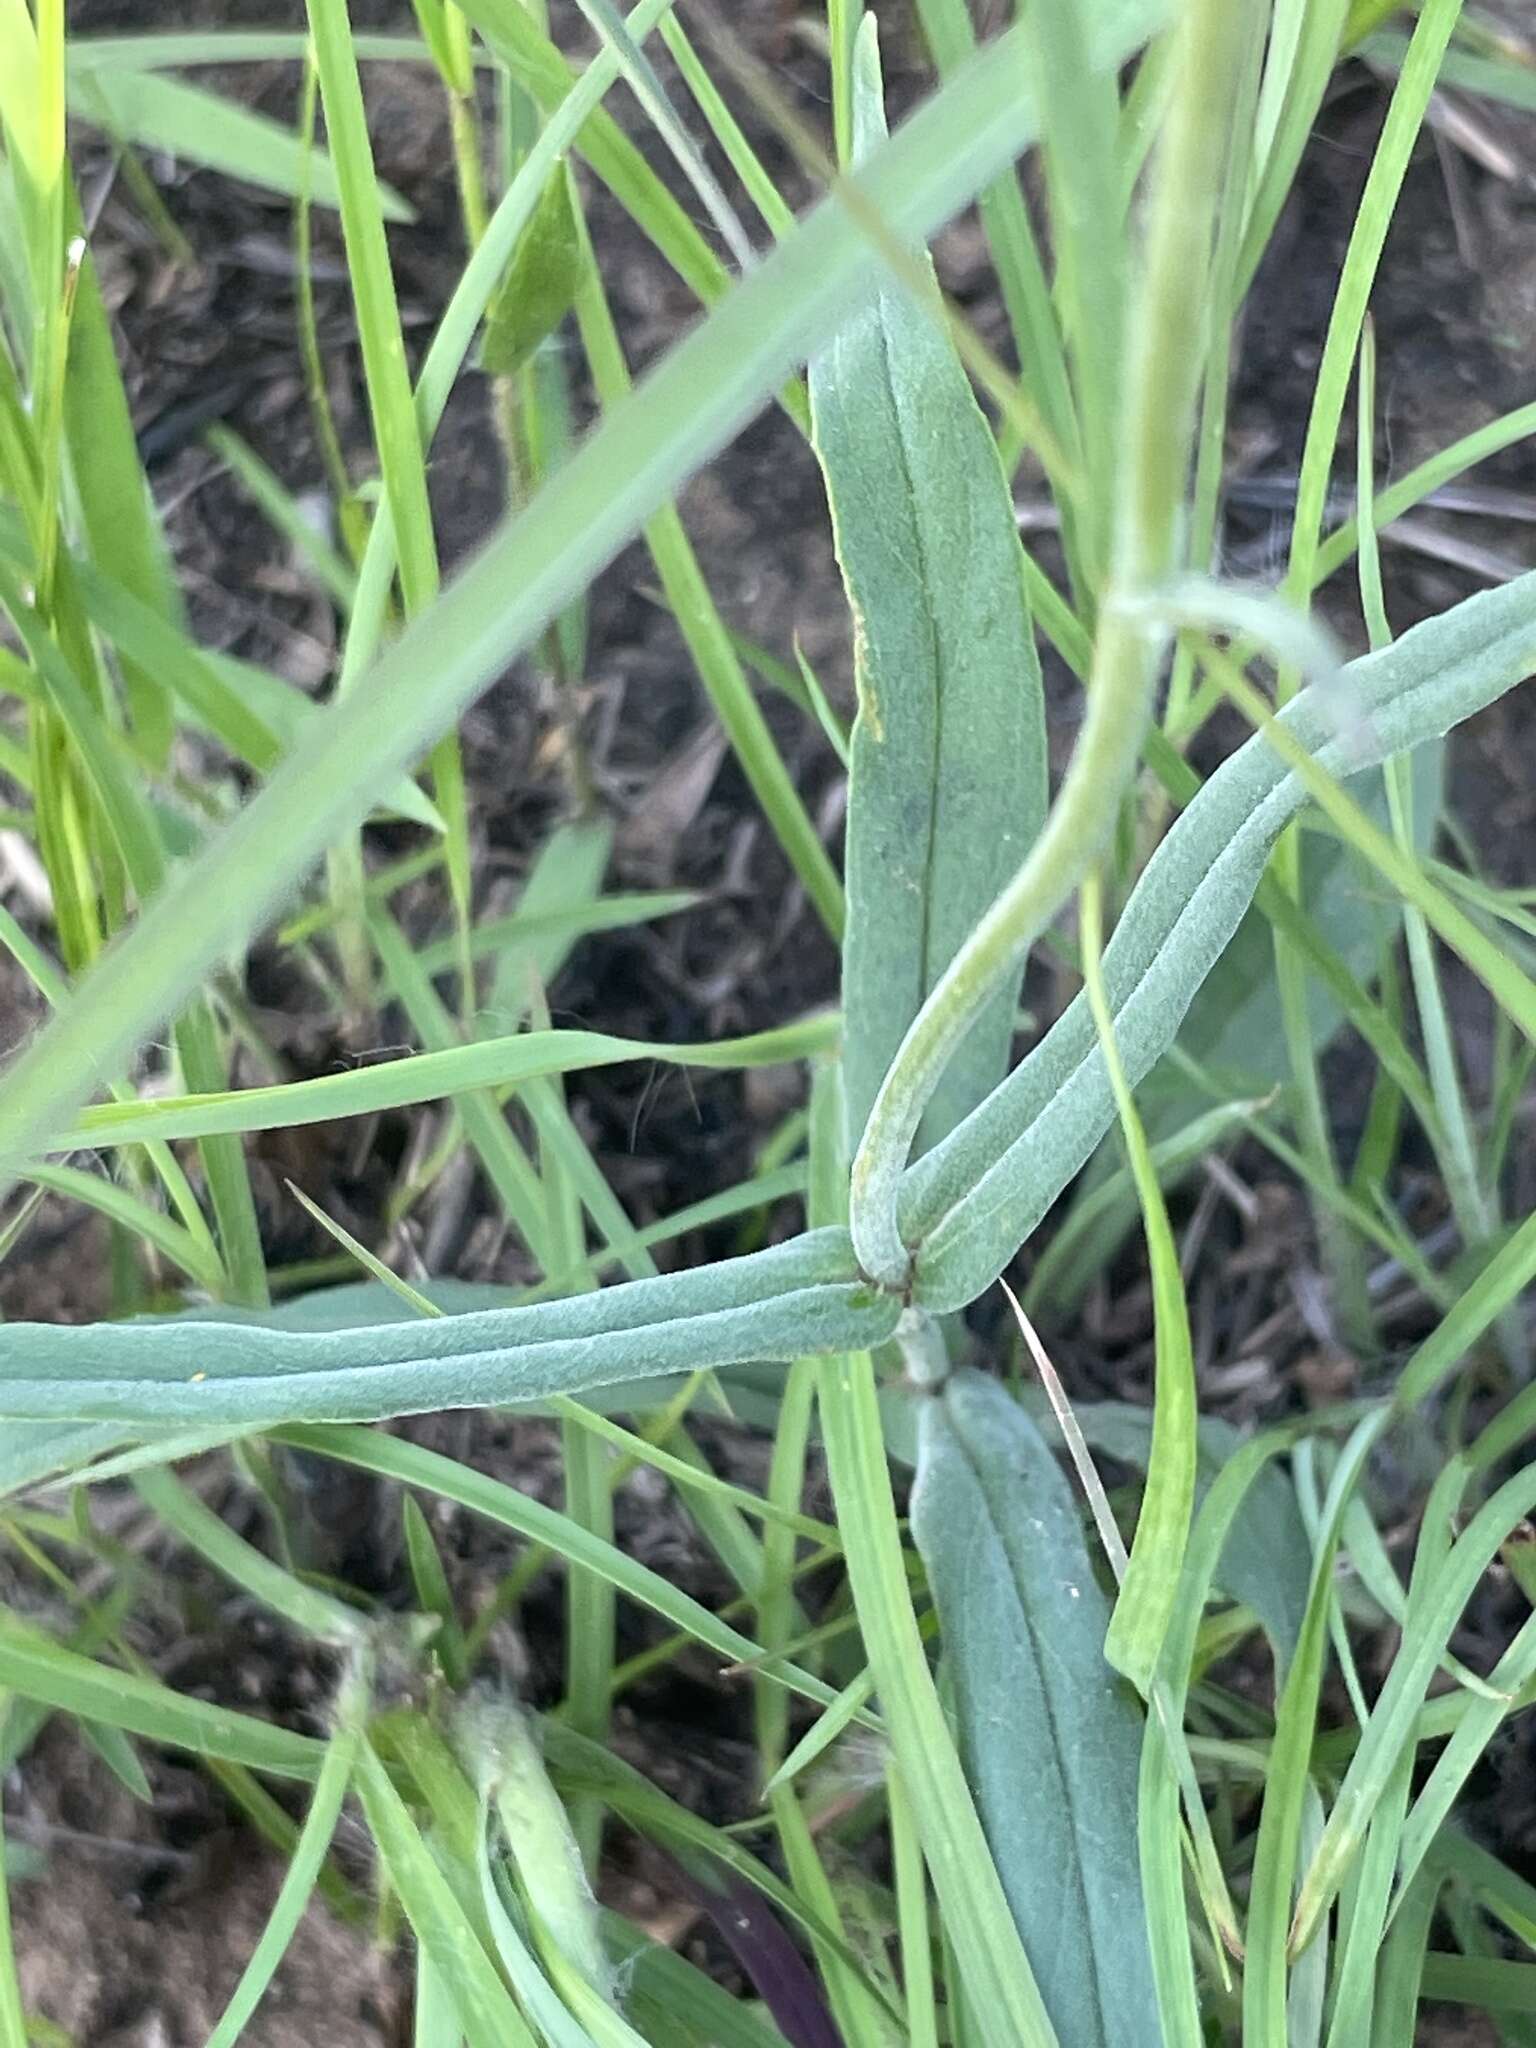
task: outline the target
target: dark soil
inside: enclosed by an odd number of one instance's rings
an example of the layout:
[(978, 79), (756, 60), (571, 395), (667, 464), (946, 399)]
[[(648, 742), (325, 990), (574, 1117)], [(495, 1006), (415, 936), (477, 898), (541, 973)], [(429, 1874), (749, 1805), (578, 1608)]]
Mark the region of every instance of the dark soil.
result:
[[(208, 644), (270, 665), (314, 689), (330, 674), (337, 632), (332, 609), (196, 436), (206, 416), (227, 418), (295, 491), (324, 489), (299, 372), (286, 213), (245, 188), (165, 162), (148, 166), (198, 262), (173, 262), (101, 153), (85, 143), (82, 185), (98, 221), (93, 240), (195, 627)], [(705, 901), (685, 918), (583, 942), (550, 994), (556, 1015), (631, 1036), (690, 1039), (764, 1028), (835, 997), (836, 959), (724, 750), (643, 548), (624, 554), (594, 589), (582, 721), (600, 795), (618, 824), (610, 888), (691, 886)], [(44, 1875), (17, 1887), (17, 1930), (28, 2002), (85, 2047), (179, 2048), (202, 2041), (255, 1941), (279, 1874), (211, 1781), (171, 1756), (150, 1756), (155, 1808), (131, 1801), (96, 1758), (52, 1728), (6, 1786), (8, 1827), (45, 1854)], [(1374, 300), (1391, 466), (1396, 470), (1531, 395), (1536, 376), (1536, 130), (1499, 124), (1513, 172), (1498, 176), (1439, 139), (1424, 144), (1410, 173)], [(1274, 565), (1345, 234), (1386, 102), (1381, 82), (1353, 66), (1342, 72), (1249, 312), (1234, 417), (1232, 469), (1278, 507), (1234, 511), (1226, 539), (1232, 567), (1252, 575)], [(1237, 1157), (1235, 1196), (1198, 1203), (1193, 1296), (1209, 1405), (1238, 1419), (1350, 1391), (1357, 1377), (1318, 1312), (1306, 1202), (1260, 1153)], [(683, 515), (728, 621), (784, 658), (797, 641), (842, 702), (850, 689), (847, 628), (815, 466), (793, 427), (770, 410), (685, 495)], [(605, 1172), (641, 1223), (734, 1182), (796, 1097), (793, 1078), (653, 1075), (625, 1068), (574, 1083), (571, 1095)], [(516, 669), (465, 720), (481, 905), (504, 903), (565, 805), (560, 710), (530, 670)], [(440, 97), (423, 73), (392, 66), (368, 74), (379, 167), (419, 214), (392, 242), (408, 333), (425, 338), (461, 262)], [(406, 2039), (402, 1972), (360, 1932), (312, 1912), (249, 2041), (372, 2045)], [(679, 1796), (721, 1820), (750, 1811), (751, 1753), (741, 1699), (686, 1659), (625, 1702), (622, 1741)], [(289, 1641), (201, 1586), (196, 1640), (179, 1643), (167, 1617), (141, 1622), (138, 1646), (171, 1680), (311, 1728), (323, 1711), (325, 1679)], [(1455, 806), (1495, 876), (1529, 880), (1536, 793), (1535, 703), (1526, 691), (1472, 723), (1453, 749)], [(1388, 606), (1399, 629), (1458, 600), (1483, 577), (1536, 559), (1536, 525), (1432, 512), (1416, 547), (1387, 546)], [(104, 1308), (106, 1248), (99, 1226), (45, 1203), (21, 1258), (0, 1265), (0, 1308), (8, 1315), (80, 1319)], [(1150, 1369), (1150, 1306), (1138, 1257), (1129, 1252), (1054, 1343), (1082, 1395), (1144, 1393)], [(502, 513), (503, 487), (483, 391), (472, 377), (452, 405), (432, 458), (445, 567), (468, 556)], [(602, 191), (586, 179), (595, 236), (635, 367), (668, 346), (695, 307)], [(624, 1543), (706, 1600), (726, 1591), (669, 1491), (639, 1479), (619, 1499)], [(338, 420), (354, 456), (367, 444), (361, 382), (334, 225), (318, 220), (320, 317)], [(296, 1074), (364, 1048), (341, 1040), (264, 955), (251, 978), (264, 1029)], [(557, 1448), (542, 1428), (479, 1417), (455, 1423), (454, 1451), (538, 1494), (558, 1498)], [(385, 1180), (346, 1131), (297, 1162), (303, 1183), (376, 1242)], [(506, 1676), (540, 1704), (560, 1687), (557, 1584), (496, 1645)], [(829, 845), (839, 836), (842, 787), (828, 748), (808, 723), (777, 702), (769, 713)], [(452, 1513), (438, 1519), (457, 1589), (472, 1607), (509, 1567), (515, 1548), (497, 1532)], [(474, 1186), (434, 1268), (477, 1279), (522, 1277)], [(978, 230), (962, 220), (939, 248), (946, 283), (991, 332), (997, 327)], [(778, 0), (755, 0), (732, 17), (807, 92), (816, 73)], [(287, 1157), (271, 1161), (268, 1225), (275, 1264), (325, 1251), (280, 1192)], [(76, 0), (77, 31), (182, 22), (180, 11), (123, 0)], [(376, 1591), (404, 1598), (393, 1544), (395, 1503), (374, 1501), (365, 1546)], [(223, 81), (275, 115), (292, 114), (294, 71), (271, 65)], [(612, 1883), (661, 1924), (677, 1906), (642, 1871), (614, 1869)], [(1536, 505), (1526, 449), (1515, 449), (1481, 473)], [(220, 0), (197, 11), (236, 24), (302, 15), (253, 0)], [(1457, 985), (1457, 1005), (1474, 1064), (1489, 1027), (1478, 991)], [(1362, 639), (1349, 579), (1338, 578), (1327, 607), (1351, 645)], [(1056, 675), (1054, 752), (1070, 751), (1075, 699)], [(1360, 1093), (1362, 1066), (1345, 1046), (1330, 1077), (1343, 1101)], [(442, 925), (442, 899), (424, 887), (412, 906), (423, 931)], [(718, 1453), (747, 1473), (756, 1448), (735, 1432)], [(214, 1496), (255, 1527), (249, 1502), (211, 1474)], [(12, 1043), (36, 1022), (18, 994), (2, 1035)], [(402, 15), (384, 1), (352, 10), (359, 25)], [(647, 1623), (626, 1614), (624, 1652), (651, 1640)], [(1450, 2025), (1425, 2039), (1471, 2044), (1491, 2036)], [(688, 1260), (727, 1247), (713, 1235), (676, 1248)], [(911, 90), (898, 50), (887, 58), (897, 94)], [(377, 1045), (400, 1036), (388, 1017), (366, 1027)], [(387, 1150), (401, 1129), (365, 1134)]]

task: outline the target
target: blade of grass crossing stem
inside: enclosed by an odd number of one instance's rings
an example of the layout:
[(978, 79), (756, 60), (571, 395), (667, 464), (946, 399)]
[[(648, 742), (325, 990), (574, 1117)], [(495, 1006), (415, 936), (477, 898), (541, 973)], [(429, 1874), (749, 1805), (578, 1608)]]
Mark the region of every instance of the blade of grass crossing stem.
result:
[(349, 1719), (331, 1740), (321, 1765), (300, 1834), (288, 1862), (277, 1897), (259, 1941), (206, 2044), (206, 2048), (233, 2048), (254, 2014), (284, 1958), (315, 1892), (350, 1786), (362, 1738), (356, 1719)]
[[(1273, 746), (1258, 734), (1213, 775), (1154, 853), (1104, 954), (1104, 973), (1126, 1071), (1134, 1086), (1172, 1042), (1193, 994), (1233, 934), (1279, 830), (1310, 793), (1348, 825), (1346, 836), (1405, 893), (1416, 890), (1431, 922), (1491, 978), (1503, 1007), (1519, 1020), (1526, 979), (1463, 917), (1430, 893), (1416, 867), (1400, 868), (1391, 840), (1372, 838), (1330, 777), (1354, 772), (1450, 727), (1529, 672), (1532, 580), (1480, 595), (1432, 625), (1413, 629), (1385, 654), (1365, 656), (1345, 671), (1361, 712), (1344, 740), (1314, 692), (1304, 692), (1276, 719)], [(961, 1129), (913, 1165), (899, 1187), (898, 1242), (918, 1246), (915, 1298), (935, 1312), (965, 1305), (990, 1284), (1062, 1187), (1087, 1159), (1114, 1112), (1085, 996), (1079, 997), (1043, 1040)], [(1208, 645), (1203, 658), (1261, 722), (1272, 717), (1267, 703)], [(1181, 944), (1164, 944), (1176, 924)]]
[[(913, 1817), (932, 1878), (940, 1917), (952, 1941), (958, 1975), (976, 2009), (986, 2015), (988, 2048), (1056, 2048), (1056, 2036), (1018, 1933), (935, 1686), (914, 1612), (891, 1487), (872, 1361), (867, 1351), (819, 1361), (817, 1399), (848, 1578), (894, 1759), (910, 1797)], [(844, 1154), (839, 1135), (842, 1118), (830, 1116), (821, 1124), (821, 1140), (833, 1159), (813, 1163), (813, 1173), (838, 1174)]]
[(1085, 982), (1117, 1106), (1143, 1219), (1153, 1290), (1156, 1359), (1152, 1442), (1137, 1528), (1105, 1643), (1105, 1656), (1146, 1695), (1150, 1691), (1177, 1590), (1193, 1505), (1197, 1455), (1198, 1399), (1188, 1307), (1178, 1253), (1152, 1154), (1117, 1047), (1102, 975), (1102, 894), (1098, 876), (1088, 876), (1080, 893), (1080, 924)]
[(989, 2048), (1054, 2048), (1056, 2037), (1016, 1928), (933, 1682), (912, 1607), (891, 1491), (871, 1360), (866, 1352), (824, 1360), (817, 1385), (826, 1451), (850, 1580), (897, 1767), (903, 1773), (943, 1921), (952, 1939), (960, 1979), (985, 2022)]
[[(644, 534), (669, 604), (737, 758), (775, 834), (827, 930), (836, 940), (843, 928), (843, 892), (831, 862), (787, 770), (712, 597), (675, 506), (666, 505), (647, 522)], [(600, 403), (610, 413), (630, 392), (629, 371), (585, 224), (577, 223), (585, 260), (584, 281), (576, 302), (577, 321)]]
[[(913, 1019), (976, 923), (1031, 848), (1047, 805), (1044, 708), (1014, 512), (991, 434), (939, 314), (931, 268), (922, 260), (935, 302), (919, 305), (895, 276), (810, 365), (815, 441), (827, 486), (839, 559), (852, 613), (859, 708), (852, 739), (847, 854), (849, 910), (844, 954), (845, 1080), (850, 1147), (857, 1145), (878, 1088)], [(1012, 1035), (1017, 978), (999, 987), (935, 1090), (918, 1131), (919, 1147), (933, 1143), (961, 1121), (1003, 1076)], [(855, 50), (854, 147), (861, 162), (884, 137), (883, 97), (874, 16), (866, 16)]]
[[(565, 1630), (566, 1709), (574, 1731), (600, 1744), (608, 1741), (615, 1651), (616, 1593), (610, 1581), (572, 1566), (567, 1572)], [(579, 1416), (565, 1415), (560, 1426), (565, 1512), (596, 1540), (610, 1546), (615, 1542), (613, 1488), (617, 1464), (616, 1453), (598, 1432), (583, 1427)], [(564, 1198), (575, 1191), (557, 1159), (543, 1158), (546, 1185), (551, 1189), (552, 1248), (560, 1266), (578, 1261), (586, 1246), (581, 1207)], [(573, 1805), (569, 1819), (587, 1873), (596, 1876), (601, 1850), (603, 1811), (599, 1801), (584, 1798)], [(539, 1086), (552, 1092), (552, 1107), (565, 1119), (564, 1097), (558, 1079)], [(648, 1258), (641, 1265), (655, 1270)]]
[[(645, 387), (603, 423), (432, 609), (377, 664), (364, 705), (344, 700), (316, 716), (305, 748), (290, 758), (234, 823), (167, 887), (63, 1015), (34, 1040), (7, 1075), (5, 1148), (26, 1155), (130, 1048), (188, 993), (206, 967), (244, 939), (285, 889), (443, 729), (774, 387), (795, 357), (813, 350), (877, 267), (860, 227), (824, 201), (649, 375)], [(1017, 34), (1009, 30), (919, 109), (860, 176), (893, 231), (908, 239), (930, 232), (1028, 141), (1035, 121), (1020, 78)], [(1122, 52), (1135, 46), (1137, 22), (1117, 21)]]
[(1260, 1819), (1247, 1926), (1243, 1991), (1244, 2048), (1287, 2048), (1287, 1942), (1299, 1863), (1310, 1759), (1328, 1643), (1328, 1621), (1334, 1599), (1333, 1570), (1345, 1504), (1361, 1475), (1368, 1452), (1384, 1426), (1385, 1414), (1380, 1413), (1359, 1424), (1349, 1439), (1330, 1480), (1315, 1552), (1306, 1616), (1280, 1700)]
[[(391, 509), (402, 597), (407, 620), (420, 616), (438, 594), (439, 572), (426, 475), (424, 447), (410, 383), (383, 214), (345, 0), (307, 0), (312, 42), (340, 195), (342, 221), (371, 418), (385, 496)], [(463, 950), (461, 966), (465, 1010), (472, 1004), (472, 974), (465, 941), (470, 917), (470, 869), (466, 796), (457, 734), (449, 730), (436, 741), (432, 757), (435, 799), (445, 827), (447, 868)]]
[(538, 2048), (506, 1986), (375, 1751), (366, 1743), (357, 1754), (356, 1784), (374, 1842), (420, 1946), (431, 1959), (450, 1994), (470, 2048)]
[[(456, 1104), (470, 1143), (510, 1222), (518, 1231), (544, 1273), (566, 1270), (569, 1261), (560, 1256), (549, 1230), (548, 1190), (493, 1094), (485, 1090), (458, 1096)], [(446, 1054), (463, 1042), (396, 922), (381, 908), (369, 913), (367, 927), (387, 979), (413, 1027), (430, 1053)]]
[(1536, 985), (1424, 872), (1416, 857), (1406, 857), (1394, 840), (1377, 826), (1328, 769), (1312, 758), (1271, 710), (1268, 701), (1223, 653), (1207, 643), (1204, 657), (1231, 697), (1281, 756), (1308, 794), (1354, 848), (1411, 905), (1420, 910), (1429, 926), (1458, 954), (1527, 1037), (1536, 1039)]

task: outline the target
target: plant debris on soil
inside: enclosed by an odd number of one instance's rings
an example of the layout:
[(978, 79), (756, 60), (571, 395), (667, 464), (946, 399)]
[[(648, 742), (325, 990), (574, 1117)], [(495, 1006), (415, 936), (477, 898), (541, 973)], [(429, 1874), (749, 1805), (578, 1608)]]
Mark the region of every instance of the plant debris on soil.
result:
[[(99, 142), (82, 140), (78, 158), (96, 254), (190, 615), (203, 642), (322, 689), (337, 651), (333, 608), (200, 436), (212, 417), (234, 426), (294, 493), (325, 503), (298, 352), (290, 224), (284, 207), (229, 180), (153, 159), (147, 166), (195, 261), (169, 253)], [(836, 998), (836, 958), (724, 748), (641, 548), (631, 548), (594, 588), (581, 722), (600, 799), (617, 824), (609, 887), (696, 889), (699, 907), (653, 926), (585, 938), (550, 993), (554, 1017), (640, 1038), (701, 1039), (764, 1027)], [(14, 1891), (23, 1990), (29, 2005), (81, 2045), (189, 2048), (207, 2035), (257, 1938), (281, 1872), (217, 1782), (170, 1753), (147, 1756), (156, 1802), (145, 1807), (57, 1725), (33, 1747), (6, 1787), (6, 1831), (38, 1864)], [(1422, 144), (1402, 196), (1374, 301), (1384, 408), (1383, 457), (1395, 472), (1529, 396), (1536, 385), (1536, 135), (1528, 122), (1508, 140), (1508, 175), (1437, 134)], [(1259, 578), (1275, 571), (1344, 239), (1386, 103), (1382, 80), (1351, 64), (1342, 69), (1246, 318), (1234, 418), (1228, 567)], [(1350, 1392), (1355, 1368), (1319, 1313), (1310, 1227), (1302, 1192), (1254, 1147), (1183, 1207), (1195, 1245), (1190, 1292), (1208, 1409), (1240, 1422)], [(769, 409), (687, 493), (681, 510), (727, 621), (783, 658), (798, 642), (839, 703), (851, 695), (847, 624), (815, 461), (789, 422)], [(640, 1223), (736, 1182), (798, 1095), (793, 1076), (653, 1074), (626, 1068), (573, 1079), (569, 1095), (607, 1177)], [(529, 670), (517, 669), (464, 721), (480, 905), (508, 902), (565, 803), (562, 715)], [(133, 1622), (135, 1646), (172, 1683), (314, 1731), (324, 1724), (327, 1677), (285, 1633), (215, 1584), (166, 1567), (176, 1607)], [(457, 276), (458, 238), (441, 95), (425, 70), (373, 65), (367, 74), (378, 168), (418, 214), (391, 238), (407, 335), (424, 341)], [(1385, 546), (1388, 609), (1397, 630), (1536, 560), (1536, 485), (1524, 447), (1478, 471), (1471, 510), (1428, 508)], [(725, 1821), (756, 1810), (745, 1694), (685, 1655), (623, 1701), (619, 1745), (679, 1798)], [(362, 2048), (409, 2039), (408, 1976), (370, 1932), (314, 1908), (246, 2040)], [(1494, 878), (1515, 879), (1536, 825), (1536, 700), (1520, 692), (1471, 723), (1452, 748), (1452, 805)], [(405, 1144), (395, 1126), (325, 1130), (301, 1153), (267, 1161), (265, 1223), (275, 1264), (330, 1250), (284, 1193), (286, 1175), (384, 1253), (380, 1156)], [(1074, 1393), (1139, 1397), (1150, 1383), (1151, 1305), (1139, 1249), (1129, 1247), (1051, 1344)], [(5, 1316), (75, 1321), (104, 1311), (108, 1246), (101, 1222), (46, 1201), (0, 1281)], [(470, 554), (503, 511), (503, 482), (480, 379), (465, 379), (432, 453), (432, 483), (446, 568)], [(591, 179), (583, 187), (616, 315), (638, 369), (694, 318), (693, 302)], [(617, 1499), (622, 1544), (705, 1600), (727, 1591), (671, 1490), (641, 1472)], [(535, 1495), (557, 1497), (560, 1463), (547, 1425), (483, 1415), (410, 1426)], [(261, 952), (249, 983), (267, 1042), (297, 1076), (370, 1049), (343, 1039), (304, 987)], [(354, 457), (368, 436), (338, 227), (317, 214), (316, 288), (333, 404)], [(503, 1677), (538, 1704), (559, 1694), (560, 1586), (552, 1580), (493, 1641)], [(432, 1269), (474, 1279), (526, 1278), (483, 1190), (467, 1175)], [(406, 1600), (395, 1501), (372, 1494), (361, 1536), (353, 1502), (331, 1518), (352, 1531), (343, 1565), (383, 1599)], [(512, 1560), (507, 1536), (439, 1505), (435, 1529), (467, 1612), (486, 1598)], [(1536, 1875), (1536, 1812), (1506, 1791), (1530, 1772), (1519, 1733), (1494, 1757), (1480, 1808), (1494, 1847)], [(776, 735), (830, 845), (838, 840), (843, 792), (835, 761), (810, 722), (770, 701)], [(686, 1944), (692, 1909), (618, 1841), (606, 1881), (613, 1902)], [(998, 329), (981, 235), (968, 217), (940, 239), (940, 274), (984, 332)], [(291, 119), (297, 69), (269, 64), (222, 73), (221, 87)], [(72, 8), (73, 32), (183, 23), (180, 10), (102, 0)], [(799, 62), (790, 11), (764, 0), (737, 20), (791, 74)], [(1451, 975), (1474, 1095), (1486, 1070), (1487, 1009), (1475, 988)], [(235, 1480), (198, 1474), (215, 1503), (259, 1537), (260, 1508)], [(34, 1028), (37, 1009), (11, 975), (0, 990), (8, 1044)], [(1333, 1098), (1346, 1105), (1369, 1079), (1347, 1044), (1328, 1063)], [(731, 1472), (750, 1471), (756, 1446), (723, 1424), (704, 1439)], [(1362, 640), (1352, 586), (1337, 578), (1324, 608), (1348, 644)], [(1052, 677), (1056, 763), (1071, 750), (1074, 692)], [(273, 8), (227, 0), (198, 14), (270, 25)], [(622, 1655), (654, 1639), (651, 1619), (621, 1610)], [(671, 1248), (677, 1262), (720, 1253), (731, 1240), (705, 1234)], [(27, 910), (28, 878), (1, 848), (6, 899)], [(1495, 2037), (1461, 2016), (1433, 2038), (1468, 2045)], [(1536, 1148), (1525, 1146), (1517, 1206), (1536, 1206)], [(403, 8), (353, 8), (358, 25), (401, 25)], [(1423, 1230), (1432, 1230), (1444, 1196), (1425, 1172)], [(441, 922), (443, 902), (423, 883), (414, 914)], [(644, 120), (617, 94), (613, 108), (649, 149)], [(919, 74), (891, 56), (894, 92), (911, 94)], [(1055, 1000), (1049, 974), (1030, 986), (1038, 1014)], [(382, 1046), (400, 1033), (388, 1016), (369, 1024)]]

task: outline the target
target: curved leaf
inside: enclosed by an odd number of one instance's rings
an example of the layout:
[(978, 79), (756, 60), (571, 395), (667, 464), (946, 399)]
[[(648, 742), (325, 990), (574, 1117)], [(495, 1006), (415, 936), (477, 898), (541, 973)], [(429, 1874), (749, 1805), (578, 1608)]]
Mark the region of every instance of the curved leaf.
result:
[(413, 1323), (302, 1333), (251, 1323), (185, 1321), (63, 1326), (18, 1323), (6, 1326), (0, 1348), (0, 1417), (16, 1420), (267, 1426), (293, 1421), (364, 1421), (408, 1413), (522, 1401), (676, 1371), (698, 1371), (758, 1359), (782, 1359), (880, 1344), (894, 1331), (902, 1304), (873, 1290), (859, 1276), (846, 1231), (812, 1232), (784, 1246), (709, 1268), (634, 1282), (568, 1299)]
[(1094, 1577), (1072, 1496), (1054, 1457), (1018, 1403), (996, 1382), (962, 1371), (923, 1409), (911, 1523), (936, 1598), (964, 1759), (994, 1859), (1062, 2048), (1162, 2048), (1137, 1853), (1137, 1803), (1143, 1717), (1103, 1657), (1110, 1608)]
[[(935, 1311), (962, 1306), (989, 1286), (1092, 1150), (1114, 1117), (1114, 1103), (1087, 1002), (1080, 996), (1019, 1068), (958, 1130), (910, 1169), (903, 1182), (899, 1223), (906, 1243), (921, 1244), (915, 1283), (917, 1299)], [(1305, 791), (1262, 735), (1255, 735), (1208, 780), (1150, 860), (1104, 955), (1104, 973), (1119, 1051), (1134, 1086), (1173, 1041), (1195, 993), (1234, 933), (1262, 875), (1275, 838), (1305, 800)], [(1464, 602), (1346, 668), (1347, 698), (1303, 690), (1280, 715), (1280, 722), (1331, 776), (1349, 776), (1443, 733), (1523, 679), (1536, 664), (1536, 573)], [(1351, 723), (1341, 735), (1334, 722), (1339, 701), (1351, 705)]]
[[(814, 441), (824, 471), (839, 559), (853, 615), (858, 712), (852, 736), (846, 855), (848, 914), (843, 957), (846, 1029), (844, 1063), (850, 1148), (856, 1148), (871, 1103), (909, 1024), (953, 955), (1023, 858), (1043, 822), (1047, 799), (1044, 709), (1016, 519), (995, 443), (949, 335), (929, 262), (916, 263), (929, 303), (892, 274), (809, 367)], [(1006, 1072), (1017, 982), (999, 993), (952, 1062), (920, 1126), (919, 1146), (935, 1143), (980, 1101)], [(855, 155), (862, 159), (885, 135), (880, 69), (869, 17), (857, 45), (854, 85)]]

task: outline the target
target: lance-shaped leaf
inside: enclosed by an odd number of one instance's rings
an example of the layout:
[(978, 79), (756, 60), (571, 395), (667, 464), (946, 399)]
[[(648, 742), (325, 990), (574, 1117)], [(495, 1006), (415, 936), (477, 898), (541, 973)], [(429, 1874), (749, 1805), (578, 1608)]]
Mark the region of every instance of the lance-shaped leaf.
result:
[[(855, 1149), (880, 1081), (925, 996), (1027, 851), (1043, 821), (1047, 794), (1043, 702), (1015, 517), (996, 446), (951, 340), (927, 257), (915, 255), (906, 279), (890, 274), (809, 367), (815, 443), (825, 475), (837, 549), (853, 615), (858, 711), (852, 737), (846, 860), (848, 908), (844, 953), (848, 1138)], [(957, 1053), (919, 1128), (919, 1146), (932, 1144), (980, 1102), (1006, 1071), (1016, 989), (1002, 989)], [(854, 90), (856, 154), (862, 158), (885, 136), (874, 19), (867, 16), (857, 44)]]
[(1061, 2048), (1161, 2048), (1137, 1850), (1137, 1787), (1143, 1724), (1139, 1710), (1103, 1657), (1109, 1605), (1094, 1577), (1071, 1494), (1050, 1450), (1020, 1406), (996, 1382), (962, 1371), (922, 1411), (912, 1524), (938, 1608), (963, 1757), (994, 1859)]
[[(920, 1245), (915, 1296), (933, 1311), (963, 1306), (988, 1287), (1095, 1147), (1114, 1117), (1113, 1099), (1088, 1006), (1080, 996), (1010, 1078), (955, 1132), (910, 1170), (903, 1182), (899, 1222), (906, 1242)], [(1150, 860), (1104, 955), (1104, 973), (1120, 1055), (1134, 1085), (1172, 1043), (1195, 993), (1225, 948), (1253, 896), (1275, 839), (1306, 799), (1302, 785), (1262, 735), (1256, 735), (1209, 779)], [(1348, 777), (1443, 733), (1504, 693), (1536, 668), (1536, 573), (1468, 600), (1403, 636), (1395, 645), (1347, 665), (1342, 690), (1303, 690), (1286, 708), (1279, 721), (1330, 776)]]
[(375, 1420), (408, 1413), (525, 1401), (654, 1375), (869, 1347), (892, 1335), (902, 1304), (873, 1290), (858, 1272), (846, 1231), (830, 1228), (745, 1258), (561, 1300), (410, 1323), (304, 1333), (251, 1323), (176, 1320), (78, 1326), (8, 1324), (0, 1341), (0, 1419), (251, 1427), (302, 1421)]

